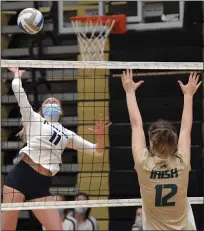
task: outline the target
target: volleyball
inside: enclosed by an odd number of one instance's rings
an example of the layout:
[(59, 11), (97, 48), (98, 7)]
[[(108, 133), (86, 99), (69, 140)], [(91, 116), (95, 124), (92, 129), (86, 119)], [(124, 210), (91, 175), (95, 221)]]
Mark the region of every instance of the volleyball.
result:
[(17, 22), (18, 26), (24, 33), (31, 34), (36, 34), (41, 30), (43, 26), (44, 20), (42, 13), (38, 10), (33, 8), (29, 8), (22, 10), (18, 16)]

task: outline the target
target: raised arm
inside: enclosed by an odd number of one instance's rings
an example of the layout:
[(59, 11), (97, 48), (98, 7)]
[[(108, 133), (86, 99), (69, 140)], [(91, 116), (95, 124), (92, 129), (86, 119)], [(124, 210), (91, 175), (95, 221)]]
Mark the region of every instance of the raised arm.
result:
[(14, 78), (12, 82), (12, 89), (17, 100), (18, 104), (20, 108), (20, 111), (22, 116), (23, 122), (28, 122), (31, 120), (31, 116), (34, 112), (29, 102), (28, 101), (27, 96), (22, 86), (21, 78), (23, 74), (26, 71), (22, 70), (19, 70), (18, 67), (10, 67), (9, 69), (13, 74)]
[(191, 141), (191, 134), (193, 118), (193, 97), (197, 90), (201, 84), (201, 80), (199, 83), (199, 77), (196, 72), (194, 73), (190, 73), (189, 80), (187, 84), (185, 85), (180, 81), (178, 81), (184, 95), (184, 103), (182, 116), (181, 125), (178, 143), (178, 148), (185, 153), (188, 165), (189, 163), (190, 165)]
[(89, 131), (90, 131), (96, 135), (97, 144), (94, 144), (84, 139), (76, 134), (72, 132), (71, 138), (71, 142), (69, 141), (67, 145), (68, 148), (71, 148), (87, 154), (98, 156), (100, 156), (103, 154), (105, 147), (105, 129), (109, 127), (111, 124), (108, 120), (107, 117), (105, 122), (104, 123), (101, 119), (98, 123), (97, 121), (94, 129), (90, 128), (89, 127)]
[(123, 71), (122, 80), (123, 87), (126, 93), (126, 98), (129, 115), (132, 131), (132, 146), (133, 156), (135, 160), (135, 156), (137, 153), (146, 147), (145, 135), (144, 132), (143, 128), (143, 124), (140, 112), (138, 106), (135, 93), (136, 89), (140, 87), (143, 82), (144, 81), (140, 81), (136, 83), (133, 80), (133, 75), (132, 70), (126, 70), (128, 71), (124, 72)]

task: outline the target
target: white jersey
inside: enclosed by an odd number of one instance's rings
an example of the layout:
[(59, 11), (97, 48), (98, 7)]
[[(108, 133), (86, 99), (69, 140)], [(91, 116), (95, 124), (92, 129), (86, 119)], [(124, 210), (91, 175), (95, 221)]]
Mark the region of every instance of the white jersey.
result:
[(82, 223), (79, 224), (76, 219), (72, 216), (71, 215), (67, 215), (63, 223), (63, 230), (66, 231), (76, 231), (74, 230), (83, 231), (98, 231), (98, 225), (96, 219), (94, 217), (90, 216)]
[(96, 145), (89, 142), (84, 139), (73, 132), (65, 128), (58, 122), (49, 122), (44, 119), (39, 113), (34, 112), (28, 100), (24, 90), (22, 87), (22, 83), (20, 78), (15, 78), (12, 82), (12, 88), (17, 99), (20, 110), (22, 117), (23, 123), (26, 129), (27, 145), (19, 151), (20, 156), (17, 161), (18, 163), (21, 159), (21, 154), (26, 153), (34, 162), (39, 164), (43, 166), (44, 168), (49, 169), (54, 176), (59, 170), (59, 166), (61, 163), (61, 155), (65, 148), (70, 148), (86, 152), (84, 153), (92, 154), (97, 153), (96, 149)]

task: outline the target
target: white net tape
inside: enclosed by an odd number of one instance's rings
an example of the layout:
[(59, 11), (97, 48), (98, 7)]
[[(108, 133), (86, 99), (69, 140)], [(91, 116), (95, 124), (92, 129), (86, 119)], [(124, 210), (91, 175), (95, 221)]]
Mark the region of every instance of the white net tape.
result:
[(7, 68), (13, 66), (17, 66), (23, 68), (47, 68), (56, 69), (65, 68), (70, 69), (68, 68), (81, 69), (87, 68), (90, 69), (127, 69), (150, 70), (178, 70), (176, 71), (183, 70), (204, 70), (204, 64), (201, 62), (126, 62), (104, 61), (61, 61), (39, 60), (1, 60), (1, 68)]
[(74, 20), (72, 21), (72, 25), (74, 29), (77, 36), (81, 57), (83, 61), (103, 61), (104, 59), (104, 52), (105, 44), (106, 40), (112, 29), (115, 23), (115, 20), (110, 19), (106, 21), (105, 26), (99, 18), (98, 20), (95, 24), (90, 20), (88, 20), (84, 23), (78, 20)]
[[(62, 208), (66, 208), (87, 207), (118, 207), (141, 206), (142, 204), (142, 200), (140, 199), (111, 199), (107, 200), (99, 200), (69, 201), (64, 201), (44, 202), (33, 202), (13, 203), (5, 203), (1, 204), (1, 211), (17, 210), (21, 210), (42, 209), (47, 209)], [(202, 197), (192, 197), (188, 198), (191, 204), (204, 204), (204, 198)]]

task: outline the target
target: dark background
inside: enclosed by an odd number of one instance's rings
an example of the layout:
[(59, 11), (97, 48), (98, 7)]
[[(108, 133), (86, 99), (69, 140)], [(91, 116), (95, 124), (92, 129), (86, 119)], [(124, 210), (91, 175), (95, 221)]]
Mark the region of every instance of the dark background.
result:
[[(169, 30), (145, 32), (129, 32), (121, 36), (118, 35), (110, 36), (111, 51), (110, 60), (129, 61), (188, 62), (203, 62), (203, 56), (202, 11), (201, 2), (186, 2), (184, 28), (180, 30)], [(178, 78), (186, 83), (189, 74), (179, 74), (167, 76), (163, 75), (158, 76), (138, 77), (138, 80), (142, 79), (146, 82), (138, 91), (137, 95), (139, 107), (142, 115), (146, 134), (150, 122), (154, 121), (161, 118), (172, 121), (179, 130), (183, 103), (183, 96), (177, 83)], [(110, 174), (110, 190), (111, 198), (127, 198), (140, 197), (140, 190), (137, 182), (137, 176), (133, 168), (133, 160), (131, 154), (131, 130), (129, 124), (121, 126), (112, 126), (110, 135), (111, 145), (110, 161), (111, 169), (119, 172), (114, 172)], [(190, 180), (188, 193), (188, 197), (203, 196), (203, 176), (202, 151), (203, 144), (202, 137), (203, 137), (202, 130), (203, 110), (202, 106), (203, 94), (201, 87), (194, 98), (194, 119), (192, 135), (192, 170), (190, 174)], [(129, 120), (124, 92), (122, 88), (120, 79), (114, 78), (110, 78), (110, 114), (112, 123), (127, 123)], [(110, 208), (110, 218), (115, 219), (119, 217), (121, 222), (110, 221), (110, 230), (117, 230), (119, 226), (121, 230), (130, 230), (130, 223), (124, 223), (124, 219), (134, 219), (135, 213), (135, 208)], [(203, 206), (199, 205), (193, 205), (194, 213), (198, 229), (204, 229), (203, 220)], [(119, 71), (112, 71), (111, 74), (115, 74)], [(122, 146), (124, 148), (116, 148)]]

